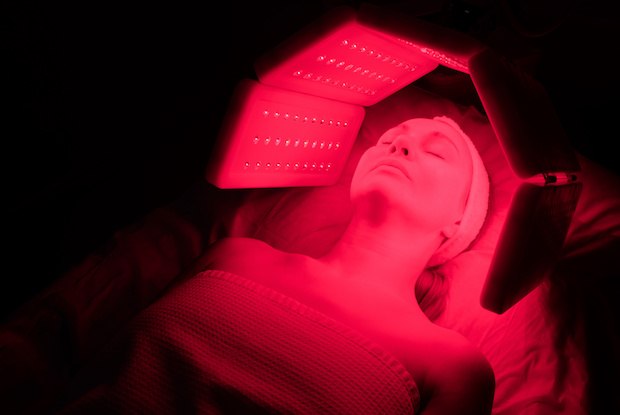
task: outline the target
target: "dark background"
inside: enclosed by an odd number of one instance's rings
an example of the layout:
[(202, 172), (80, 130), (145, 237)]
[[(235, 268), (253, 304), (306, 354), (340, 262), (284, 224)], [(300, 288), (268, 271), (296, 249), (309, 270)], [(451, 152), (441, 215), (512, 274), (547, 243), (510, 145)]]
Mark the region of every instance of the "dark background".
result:
[[(36, 293), (111, 237), (113, 232), (134, 222), (154, 208), (169, 203), (202, 178), (209, 153), (232, 89), (241, 78), (254, 77), (253, 60), (329, 9), (340, 4), (359, 6), (355, 1), (295, 1), (269, 0), (245, 4), (236, 1), (218, 3), (198, 2), (141, 3), (133, 2), (8, 2), (2, 12), (2, 129), (4, 170), (3, 203), (7, 210), (3, 217), (5, 263), (0, 300), (0, 317)], [(614, 141), (618, 140), (616, 105), (619, 77), (616, 69), (618, 29), (615, 1), (539, 0), (501, 1), (371, 1), (469, 34), (491, 46), (532, 73), (546, 87), (576, 150), (619, 173)]]

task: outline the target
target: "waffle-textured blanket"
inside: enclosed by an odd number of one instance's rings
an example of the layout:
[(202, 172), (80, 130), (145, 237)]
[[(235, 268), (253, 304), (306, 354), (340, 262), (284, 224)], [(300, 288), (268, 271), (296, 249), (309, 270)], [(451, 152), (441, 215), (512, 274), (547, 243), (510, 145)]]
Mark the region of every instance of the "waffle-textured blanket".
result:
[(240, 276), (221, 271), (209, 270), (196, 275), (173, 289), (164, 297), (143, 311), (111, 345), (91, 369), (81, 374), (71, 403), (63, 408), (62, 413), (170, 414), (175, 413), (208, 414), (377, 414), (394, 415), (415, 413), (419, 403), (418, 390), (411, 376), (394, 357), (356, 331), (289, 297)]

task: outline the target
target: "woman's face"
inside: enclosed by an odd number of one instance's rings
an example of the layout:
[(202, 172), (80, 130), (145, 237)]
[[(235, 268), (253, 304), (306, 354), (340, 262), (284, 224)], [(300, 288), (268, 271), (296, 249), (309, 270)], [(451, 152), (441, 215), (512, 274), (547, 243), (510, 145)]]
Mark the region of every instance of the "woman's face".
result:
[(472, 161), (467, 143), (461, 135), (446, 123), (430, 119), (410, 119), (388, 130), (380, 137), (376, 145), (370, 148), (362, 155), (354, 173), (351, 184), (351, 195), (353, 203), (366, 200), (378, 200), (384, 203), (378, 203), (379, 208), (387, 209), (384, 215), (401, 213), (423, 225), (438, 229), (448, 224), (457, 223), (462, 216), (467, 199), (472, 177)]

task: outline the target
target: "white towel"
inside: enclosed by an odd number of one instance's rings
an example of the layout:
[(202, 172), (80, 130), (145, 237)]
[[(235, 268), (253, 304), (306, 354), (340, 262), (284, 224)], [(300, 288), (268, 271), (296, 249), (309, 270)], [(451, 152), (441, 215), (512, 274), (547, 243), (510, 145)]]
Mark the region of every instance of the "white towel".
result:
[(457, 123), (449, 117), (443, 116), (438, 116), (433, 118), (434, 120), (446, 123), (461, 135), (468, 146), (472, 161), (473, 168), (471, 185), (465, 209), (458, 230), (455, 235), (445, 241), (431, 258), (427, 265), (433, 267), (441, 265), (449, 261), (468, 248), (475, 239), (484, 223), (487, 214), (489, 199), (489, 178), (483, 162), (472, 140), (465, 134)]

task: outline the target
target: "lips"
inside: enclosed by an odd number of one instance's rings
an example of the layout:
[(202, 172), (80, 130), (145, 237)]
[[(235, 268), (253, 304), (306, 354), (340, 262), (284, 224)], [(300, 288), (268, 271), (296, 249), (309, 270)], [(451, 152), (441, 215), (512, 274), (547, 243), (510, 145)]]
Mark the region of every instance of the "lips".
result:
[(386, 167), (395, 168), (399, 170), (410, 180), (409, 172), (404, 164), (398, 160), (394, 159), (393, 160), (387, 159), (389, 160), (383, 160), (376, 165), (372, 170), (378, 169), (378, 168), (382, 167)]

